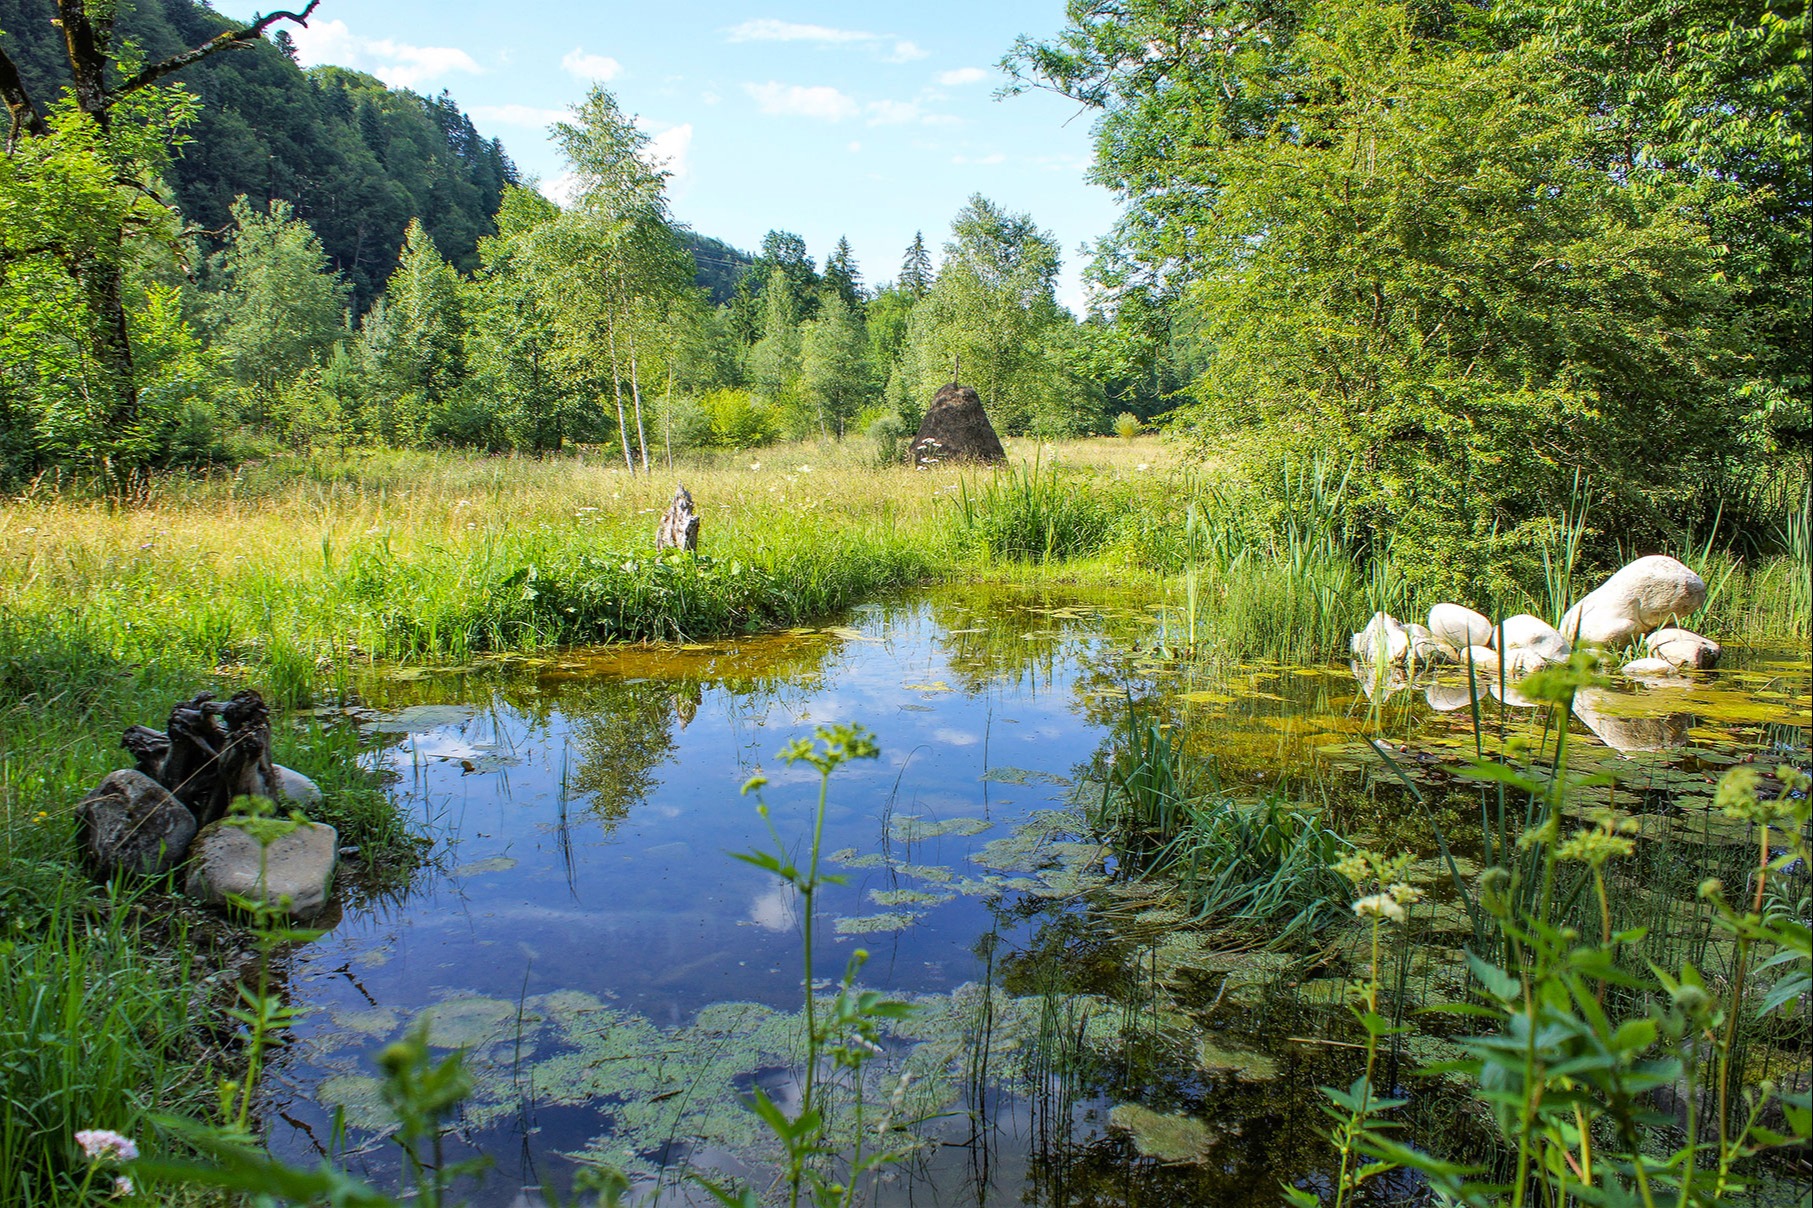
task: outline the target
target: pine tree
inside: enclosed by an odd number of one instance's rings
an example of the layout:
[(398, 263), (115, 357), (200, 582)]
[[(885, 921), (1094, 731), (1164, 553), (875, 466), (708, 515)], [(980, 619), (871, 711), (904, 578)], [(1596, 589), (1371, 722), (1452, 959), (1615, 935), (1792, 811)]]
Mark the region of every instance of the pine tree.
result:
[(916, 231), (914, 239), (905, 254), (898, 283), (900, 288), (916, 299), (924, 297), (930, 289), (934, 279), (932, 262), (921, 231)]
[(821, 295), (834, 294), (840, 298), (847, 309), (854, 312), (859, 310), (863, 299), (860, 272), (856, 264), (847, 237), (840, 236), (831, 254), (827, 259), (821, 286)]

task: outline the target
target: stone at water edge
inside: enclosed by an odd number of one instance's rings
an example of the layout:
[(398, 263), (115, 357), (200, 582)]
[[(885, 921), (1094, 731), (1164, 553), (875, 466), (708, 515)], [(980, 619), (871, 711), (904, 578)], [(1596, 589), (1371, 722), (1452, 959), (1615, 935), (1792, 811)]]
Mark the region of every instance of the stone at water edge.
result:
[(281, 765), (272, 765), (276, 776), (276, 787), (281, 795), (283, 804), (307, 811), (322, 801), (324, 795), (314, 781), (300, 773)]
[(1425, 666), (1451, 661), (1452, 653), (1435, 639), (1430, 630), (1419, 624), (1411, 623), (1405, 626), (1409, 641), (1406, 659), (1412, 663)]
[(1645, 643), (1646, 650), (1652, 658), (1664, 660), (1672, 666), (1705, 669), (1715, 665), (1722, 650), (1716, 642), (1684, 629), (1671, 627), (1658, 630), (1648, 636)]
[(1502, 653), (1509, 655), (1512, 651), (1525, 650), (1533, 652), (1545, 662), (1551, 663), (1565, 661), (1571, 652), (1571, 645), (1561, 632), (1541, 619), (1530, 614), (1518, 614), (1505, 620), (1495, 636), (1502, 640)]
[(204, 828), (194, 842), (185, 889), (190, 896), (214, 905), (226, 905), (230, 895), (282, 906), (292, 918), (305, 919), (319, 914), (328, 903), (337, 860), (338, 837), (334, 827), (318, 823), (303, 823), (298, 829), (277, 839), (263, 855), (263, 891), (260, 895), (261, 847), (244, 828), (221, 821)]
[(1621, 668), (1621, 674), (1634, 678), (1670, 676), (1676, 672), (1676, 666), (1665, 659), (1652, 657), (1646, 657), (1630, 661)]
[(1362, 662), (1371, 663), (1376, 661), (1397, 662), (1403, 659), (1410, 646), (1410, 634), (1396, 619), (1381, 611), (1375, 613), (1363, 630), (1353, 636), (1350, 642), (1351, 653)]
[(1428, 616), (1428, 628), (1435, 641), (1457, 652), (1464, 650), (1469, 646), (1488, 647), (1493, 643), (1494, 628), (1489, 618), (1471, 609), (1452, 603), (1439, 603), (1431, 607)]
[(1496, 651), (1488, 647), (1475, 645), (1467, 647), (1461, 651), (1458, 661), (1464, 666), (1471, 663), (1474, 668), (1476, 678), (1482, 676), (1496, 676), (1499, 670), (1499, 657)]
[(1699, 575), (1677, 559), (1659, 554), (1635, 559), (1569, 609), (1562, 622), (1562, 633), (1578, 636), (1575, 640), (1621, 648), (1638, 636), (1666, 623), (1671, 618), (1686, 618), (1704, 604), (1708, 589)]
[(96, 872), (104, 878), (121, 869), (149, 875), (170, 871), (182, 860), (196, 835), (197, 824), (192, 812), (152, 778), (134, 769), (120, 769), (111, 773), (77, 805), (81, 845)]

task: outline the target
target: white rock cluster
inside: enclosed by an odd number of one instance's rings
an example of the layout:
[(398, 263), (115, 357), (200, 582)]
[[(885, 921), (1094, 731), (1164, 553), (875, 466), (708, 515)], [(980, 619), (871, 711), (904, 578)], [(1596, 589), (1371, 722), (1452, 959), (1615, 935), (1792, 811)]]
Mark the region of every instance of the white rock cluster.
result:
[(1477, 674), (1518, 678), (1567, 659), (1576, 643), (1621, 649), (1642, 637), (1645, 656), (1624, 665), (1625, 674), (1635, 677), (1671, 674), (1680, 669), (1713, 667), (1721, 651), (1717, 643), (1684, 629), (1665, 626), (1698, 610), (1706, 599), (1706, 584), (1693, 570), (1672, 557), (1654, 555), (1633, 560), (1567, 612), (1559, 629), (1530, 614), (1513, 615), (1495, 626), (1486, 616), (1458, 604), (1440, 603), (1430, 609), (1427, 625), (1404, 624), (1385, 612), (1376, 612), (1362, 631), (1352, 636), (1351, 651), (1355, 658), (1368, 666), (1397, 665), (1415, 666), (1452, 662), (1473, 665)]

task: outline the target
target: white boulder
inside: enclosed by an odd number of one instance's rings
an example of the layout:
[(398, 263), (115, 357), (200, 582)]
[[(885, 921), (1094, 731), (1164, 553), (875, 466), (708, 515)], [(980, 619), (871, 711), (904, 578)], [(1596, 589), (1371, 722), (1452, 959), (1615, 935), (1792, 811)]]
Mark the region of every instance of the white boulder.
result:
[(1453, 653), (1436, 640), (1430, 630), (1420, 624), (1412, 623), (1405, 626), (1409, 641), (1407, 659), (1412, 663), (1418, 665), (1440, 664), (1451, 660)]
[(1500, 660), (1496, 651), (1486, 646), (1473, 645), (1463, 649), (1458, 660), (1464, 666), (1470, 663), (1473, 667), (1476, 679), (1480, 677), (1491, 676), (1495, 677), (1499, 672)]
[(1428, 617), (1428, 628), (1435, 641), (1455, 651), (1461, 651), (1470, 646), (1490, 647), (1493, 640), (1493, 625), (1487, 617), (1463, 606), (1451, 603), (1438, 603), (1431, 608)]
[(1673, 667), (1704, 669), (1715, 665), (1721, 652), (1718, 643), (1685, 629), (1669, 627), (1655, 631), (1648, 636), (1645, 645), (1650, 658), (1664, 660)]
[(1383, 612), (1376, 612), (1362, 631), (1352, 636), (1350, 647), (1353, 656), (1364, 663), (1400, 662), (1410, 647), (1410, 634), (1396, 619)]
[[(1505, 620), (1495, 635), (1501, 642), (1501, 653), (1506, 655), (1519, 650), (1531, 651), (1545, 663), (1565, 662), (1571, 651), (1571, 645), (1561, 632), (1541, 619), (1530, 614), (1519, 614)], [(1514, 668), (1515, 664), (1508, 661), (1506, 666)]]
[(333, 827), (311, 821), (276, 839), (266, 850), (242, 827), (223, 820), (204, 827), (192, 845), (185, 892), (208, 904), (227, 905), (232, 897), (269, 903), (295, 918), (309, 918), (321, 912), (328, 902), (338, 855), (338, 835)]
[(1671, 620), (1688, 617), (1704, 603), (1708, 589), (1698, 574), (1678, 560), (1661, 554), (1634, 559), (1566, 612), (1560, 630), (1576, 641), (1619, 647)]
[(1621, 673), (1627, 677), (1641, 678), (1672, 675), (1676, 669), (1673, 664), (1662, 658), (1646, 657), (1630, 661), (1621, 668)]

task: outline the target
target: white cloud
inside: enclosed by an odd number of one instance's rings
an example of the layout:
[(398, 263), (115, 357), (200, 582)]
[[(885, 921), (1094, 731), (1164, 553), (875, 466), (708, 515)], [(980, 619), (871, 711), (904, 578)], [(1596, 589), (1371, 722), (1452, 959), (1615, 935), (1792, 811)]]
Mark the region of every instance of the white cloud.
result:
[(746, 84), (745, 89), (766, 115), (799, 116), (834, 122), (857, 115), (859, 108), (854, 100), (834, 87), (789, 85), (771, 81), (764, 84)]
[(714, 91), (708, 90), (700, 95), (701, 102), (707, 105), (715, 105), (720, 103), (721, 99), (720, 95)]
[(555, 122), (567, 120), (570, 115), (567, 111), (512, 103), (498, 106), (474, 106), (468, 111), (476, 121), (491, 124), (532, 128), (543, 128)]
[(622, 70), (622, 63), (609, 56), (585, 52), (581, 47), (576, 47), (561, 58), (561, 66), (570, 74), (583, 81), (607, 82), (615, 78)]
[(290, 29), (302, 65), (333, 64), (368, 72), (392, 87), (413, 88), (452, 72), (480, 73), (482, 69), (468, 53), (455, 47), (416, 46), (387, 39), (373, 39), (353, 34), (344, 21), (330, 20)]
[(727, 38), (730, 42), (769, 41), (789, 42), (796, 41), (817, 42), (826, 44), (871, 42), (879, 40), (879, 36), (868, 32), (835, 28), (819, 25), (788, 22), (770, 18), (750, 19), (726, 30)]
[(686, 123), (660, 131), (652, 135), (645, 157), (653, 166), (665, 169), (670, 175), (670, 185), (679, 185), (689, 173), (689, 153), (694, 131), (692, 124)]
[(958, 165), (997, 165), (1006, 162), (1006, 157), (1003, 153), (996, 152), (980, 156), (971, 156), (960, 154), (951, 157), (951, 163)]
[(988, 78), (987, 70), (975, 67), (965, 67), (940, 73), (936, 78), (938, 83), (945, 86), (960, 86), (980, 82)]
[(901, 39), (894, 35), (813, 24), (789, 22), (771, 18), (760, 18), (745, 21), (724, 31), (728, 42), (799, 42), (830, 46), (842, 45), (867, 47), (876, 52), (887, 62), (904, 63), (928, 57), (929, 53), (910, 40)]
[(924, 121), (924, 116), (917, 102), (890, 100), (883, 100), (868, 103), (869, 125), (895, 125), (916, 124)]
[(549, 200), (564, 208), (570, 205), (578, 194), (578, 183), (575, 174), (571, 172), (563, 172), (551, 178), (537, 182), (538, 190)]
[(847, 144), (848, 151), (852, 153), (859, 153), (862, 149), (862, 142), (853, 140)]

